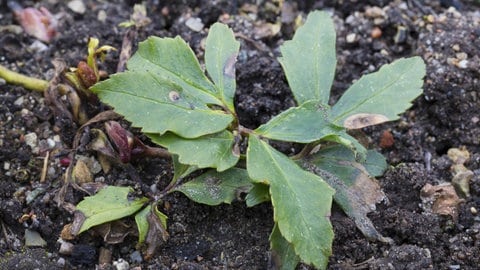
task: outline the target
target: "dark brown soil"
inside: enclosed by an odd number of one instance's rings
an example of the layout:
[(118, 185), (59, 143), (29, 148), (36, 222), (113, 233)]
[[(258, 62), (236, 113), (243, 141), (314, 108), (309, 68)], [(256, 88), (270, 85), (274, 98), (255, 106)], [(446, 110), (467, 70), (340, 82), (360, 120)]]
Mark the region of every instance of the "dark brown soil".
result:
[[(354, 79), (398, 58), (415, 55), (422, 56), (428, 66), (423, 93), (399, 121), (362, 130), (371, 148), (379, 150), (387, 157), (391, 167), (379, 180), (389, 200), (369, 216), (380, 233), (393, 239), (395, 244), (390, 245), (366, 240), (349, 218), (336, 208), (332, 212), (335, 239), (329, 269), (479, 269), (480, 261), (480, 180), (480, 9), (477, 1), (391, 1), (295, 1), (282, 15), (294, 17), (315, 9), (325, 9), (333, 14), (337, 30), (338, 66), (333, 91), (332, 104)], [(123, 243), (113, 245), (104, 243), (103, 238), (86, 233), (71, 242), (76, 246), (70, 256), (60, 254), (58, 240), (63, 226), (72, 221), (72, 214), (56, 204), (53, 198), (63, 184), (64, 167), (60, 165), (60, 157), (73, 151), (79, 155), (95, 158), (95, 154), (84, 149), (71, 149), (78, 126), (70, 123), (70, 129), (58, 129), (42, 94), (19, 87), (0, 83), (0, 269), (95, 269), (101, 248), (112, 252), (112, 261), (124, 260), (137, 269), (267, 269), (271, 266), (268, 237), (273, 225), (271, 207), (266, 204), (247, 209), (243, 202), (213, 207), (196, 204), (178, 193), (166, 198), (171, 207), (167, 210), (170, 238), (150, 261), (142, 260), (135, 251), (136, 235), (127, 236)], [(280, 66), (275, 57), (279, 54), (278, 46), (293, 35), (291, 20), (284, 21), (281, 32), (276, 35), (260, 35), (259, 26), (280, 20), (277, 1), (152, 1), (145, 3), (152, 23), (138, 31), (134, 46), (150, 35), (165, 36), (180, 35), (188, 41), (198, 55), (202, 56), (202, 40), (206, 35), (206, 29), (221, 16), (230, 15), (229, 24), (239, 36), (242, 45), (237, 66), (238, 89), (236, 104), (241, 120), (247, 127), (254, 128), (294, 104)], [(59, 18), (59, 35), (42, 52), (32, 48), (35, 39), (23, 33), (16, 33), (3, 26), (17, 24), (5, 1), (0, 1), (0, 64), (30, 76), (49, 79), (54, 75), (52, 60), (60, 57), (71, 67), (85, 58), (88, 36), (98, 37), (101, 43), (120, 48), (125, 30), (117, 25), (129, 19), (135, 1), (99, 1), (83, 0), (88, 9), (82, 14), (74, 13), (63, 0), (22, 1), (23, 6), (45, 6)], [(469, 183), (470, 194), (458, 208), (458, 218), (437, 215), (427, 210), (422, 203), (419, 191), (427, 184), (435, 185), (452, 181), (451, 162), (447, 155), (448, 149), (463, 146), (470, 152), (470, 158), (464, 165), (475, 174)], [(168, 161), (160, 159), (147, 159), (134, 162), (127, 166), (117, 166), (108, 174), (97, 173), (95, 179), (110, 185), (132, 186), (141, 191), (149, 191), (152, 185), (164, 188), (172, 174), (172, 168)], [(24, 247), (25, 229), (37, 231), (48, 244), (42, 248)], [(205, 25), (204, 31), (195, 32), (184, 24), (188, 16), (199, 17)], [(378, 146), (383, 130), (389, 130), (394, 136), (394, 145), (384, 150)], [(119, 53), (111, 53), (101, 68), (110, 73), (115, 73)], [(75, 205), (86, 195), (71, 188), (65, 199)], [(46, 152), (50, 152), (46, 182), (39, 181)], [(34, 214), (37, 219), (18, 220), (25, 214)], [(371, 38), (374, 27), (381, 29), (381, 35)], [(32, 147), (26, 144), (34, 133), (37, 138)], [(103, 23), (98, 16), (103, 12), (107, 15)], [(102, 110), (101, 106), (91, 110), (92, 114)], [(459, 10), (448, 9), (448, 5), (455, 5)], [(249, 2), (252, 12), (244, 7)], [(291, 152), (290, 146), (281, 151)]]

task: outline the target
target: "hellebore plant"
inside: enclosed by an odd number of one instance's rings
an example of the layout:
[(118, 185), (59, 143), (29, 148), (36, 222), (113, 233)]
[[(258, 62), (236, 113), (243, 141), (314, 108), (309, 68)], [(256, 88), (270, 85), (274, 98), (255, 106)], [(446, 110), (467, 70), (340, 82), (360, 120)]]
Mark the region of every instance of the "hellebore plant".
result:
[[(194, 201), (210, 205), (229, 203), (241, 193), (247, 193), (246, 202), (249, 207), (269, 200), (273, 206), (274, 227), (270, 237), (272, 251), (277, 268), (292, 269), (300, 262), (326, 269), (334, 235), (329, 218), (333, 199), (351, 217), (366, 237), (387, 242), (391, 239), (379, 235), (366, 215), (385, 197), (374, 177), (382, 174), (386, 168), (385, 159), (376, 151), (368, 151), (354, 138), (347, 131), (398, 119), (400, 114), (411, 106), (411, 101), (421, 94), (425, 65), (420, 57), (401, 59), (380, 68), (377, 72), (364, 76), (353, 84), (333, 106), (327, 105), (336, 67), (334, 24), (327, 13), (316, 11), (311, 13), (292, 39), (282, 44), (280, 61), (297, 104), (253, 130), (243, 127), (237, 116), (234, 104), (235, 82), (235, 63), (240, 45), (229, 28), (219, 22), (211, 26), (206, 42), (205, 57), (206, 76), (189, 45), (180, 38), (166, 38), (150, 37), (139, 45), (139, 49), (128, 62), (126, 72), (116, 74), (90, 88), (103, 101), (145, 133), (152, 141), (164, 147), (171, 153), (174, 166), (174, 176), (170, 184), (153, 199), (129, 197), (130, 187), (108, 187), (87, 198), (77, 206), (74, 234), (78, 234), (94, 226), (134, 214), (139, 232), (139, 243), (147, 246), (147, 255), (151, 255), (159, 242), (156, 238), (167, 240), (166, 217), (157, 207), (163, 197), (174, 191), (182, 192)], [(291, 158), (271, 146), (268, 140), (274, 140), (304, 144), (304, 150)], [(246, 153), (241, 153), (240, 144), (243, 140), (248, 142)], [(200, 175), (193, 177), (188, 176), (199, 169)]]

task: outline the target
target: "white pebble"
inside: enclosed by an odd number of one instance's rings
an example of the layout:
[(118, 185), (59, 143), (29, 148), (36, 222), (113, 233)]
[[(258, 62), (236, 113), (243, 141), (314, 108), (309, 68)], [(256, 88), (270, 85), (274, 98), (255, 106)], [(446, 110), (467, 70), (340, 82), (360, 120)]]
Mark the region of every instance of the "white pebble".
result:
[(11, 165), (9, 162), (4, 162), (4, 168), (3, 166), (4, 170), (9, 170)]
[(463, 69), (467, 68), (468, 66), (468, 60), (462, 60), (458, 62), (457, 67)]
[(47, 50), (48, 48), (48, 46), (44, 43), (38, 40), (37, 40), (33, 42), (29, 47), (30, 50), (36, 52), (42, 52)]
[(65, 266), (66, 260), (64, 258), (60, 258), (57, 260), (57, 264), (58, 266), (63, 268)]
[(56, 142), (61, 142), (61, 139), (59, 135), (54, 135), (53, 140)]
[(86, 7), (83, 1), (79, 0), (72, 0), (67, 4), (68, 8), (72, 10), (74, 12), (78, 14), (84, 14), (86, 10)]
[(351, 33), (346, 36), (346, 41), (347, 43), (351, 43), (355, 42), (356, 38), (356, 34), (355, 33)]
[(51, 149), (55, 147), (56, 143), (53, 139), (49, 138), (47, 140), (48, 147)]
[(71, 255), (73, 250), (74, 246), (72, 243), (61, 240), (62, 241), (58, 240), (60, 241), (56, 241), (62, 243), (60, 244), (59, 253), (62, 254), (67, 255)]
[(31, 113), (28, 109), (24, 108), (21, 110), (21, 116), (24, 117), (25, 117), (31, 114)]
[(107, 18), (107, 14), (104, 10), (100, 10), (98, 13), (97, 18), (97, 20), (103, 23), (105, 23)]
[(24, 99), (24, 97), (22, 96), (20, 97), (14, 101), (14, 105), (19, 106), (23, 105)]
[(200, 18), (190, 17), (185, 23), (187, 27), (196, 32), (200, 32), (203, 29), (204, 25), (201, 20)]
[(130, 267), (128, 262), (121, 258), (119, 259), (118, 260), (113, 262), (113, 266), (115, 266), (117, 270), (129, 270)]
[(32, 132), (30, 133), (29, 133), (24, 136), (25, 142), (28, 146), (32, 148), (32, 149), (36, 147), (38, 142), (36, 133)]

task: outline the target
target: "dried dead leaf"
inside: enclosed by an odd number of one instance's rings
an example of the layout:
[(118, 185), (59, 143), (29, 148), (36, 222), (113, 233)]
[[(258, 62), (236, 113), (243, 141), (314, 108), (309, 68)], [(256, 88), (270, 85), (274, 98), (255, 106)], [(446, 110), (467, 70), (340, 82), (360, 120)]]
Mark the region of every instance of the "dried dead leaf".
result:
[(78, 184), (89, 183), (93, 181), (93, 176), (91, 172), (86, 163), (82, 160), (78, 160), (72, 172), (74, 181)]
[(71, 223), (67, 223), (63, 228), (60, 234), (61, 239), (66, 240), (71, 240), (75, 239), (75, 235), (72, 234), (72, 228), (73, 224)]
[(105, 111), (98, 114), (89, 120), (78, 129), (75, 135), (73, 146), (74, 148), (78, 148), (81, 142), (81, 138), (84, 130), (86, 128), (90, 125), (95, 123), (109, 120), (113, 120), (121, 118), (121, 116), (116, 113), (112, 110), (108, 110), (110, 111)]
[(169, 235), (162, 221), (157, 214), (158, 210), (154, 206), (149, 213), (147, 219), (149, 227), (146, 238), (145, 237), (145, 242), (147, 246), (145, 253), (145, 259), (147, 260), (151, 258), (159, 246), (164, 242), (168, 240)]
[(112, 163), (110, 158), (103, 154), (99, 153), (98, 156), (98, 160), (102, 168), (102, 171), (106, 174), (108, 174), (110, 171), (112, 167)]
[(122, 243), (127, 235), (135, 232), (134, 228), (123, 222), (119, 220), (106, 223), (93, 227), (94, 232), (101, 236), (104, 240), (105, 243), (111, 244), (115, 244)]
[(86, 219), (86, 217), (83, 213), (79, 211), (75, 211), (74, 213), (74, 217), (70, 231), (72, 235), (77, 235)]
[(382, 201), (388, 201), (386, 196), (377, 180), (370, 176), (364, 165), (354, 161), (344, 160), (338, 160), (339, 154), (341, 157), (341, 153), (334, 150), (328, 152), (324, 149), (316, 154), (316, 159), (310, 159), (308, 163), (315, 164), (315, 168), (307, 164), (302, 164), (310, 170), (324, 179), (336, 192), (334, 196), (335, 201), (355, 223), (357, 227), (367, 239), (375, 240), (387, 243), (391, 243), (393, 240), (387, 237), (382, 236), (377, 230), (367, 215), (376, 209), (376, 204)]
[(95, 194), (100, 190), (106, 187), (107, 185), (106, 183), (100, 182), (90, 182), (88, 183), (84, 183), (80, 185), (81, 190), (84, 191), (91, 196), (91, 195)]
[(460, 202), (461, 203), (465, 201), (459, 198), (457, 194), (453, 185), (449, 183), (445, 183), (435, 186), (430, 185), (432, 184), (426, 184), (422, 189), (420, 194), (424, 205), (428, 207), (433, 213), (445, 216), (450, 216), (456, 221), (458, 217), (458, 210)]
[(87, 149), (91, 150), (96, 151), (104, 156), (114, 159), (118, 159), (118, 155), (116, 152), (105, 134), (102, 130), (98, 129), (91, 129), (90, 132), (92, 136), (93, 137), (94, 137), (87, 146)]
[(254, 35), (255, 39), (257, 39), (270, 38), (275, 36), (280, 32), (281, 28), (281, 24), (279, 23), (274, 24), (272, 23), (262, 23), (254, 27)]

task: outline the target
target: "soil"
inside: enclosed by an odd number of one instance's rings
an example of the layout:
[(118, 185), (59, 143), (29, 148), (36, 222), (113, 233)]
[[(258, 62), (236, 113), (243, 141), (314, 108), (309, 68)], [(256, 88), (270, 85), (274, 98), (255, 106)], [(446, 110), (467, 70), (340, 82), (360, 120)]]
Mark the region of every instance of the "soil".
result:
[[(478, 269), (480, 264), (480, 218), (477, 213), (480, 208), (480, 67), (480, 9), (477, 1), (391, 1), (383, 0), (355, 1), (306, 1), (285, 2), (282, 12), (278, 8), (278, 1), (194, 1), (162, 1), (150, 0), (145, 2), (151, 23), (139, 29), (133, 43), (133, 52), (139, 42), (149, 36), (183, 36), (199, 56), (203, 55), (202, 42), (209, 26), (221, 17), (238, 35), (242, 45), (237, 65), (238, 90), (236, 104), (241, 121), (252, 129), (295, 104), (278, 61), (279, 46), (293, 35), (294, 18), (315, 9), (327, 10), (334, 16), (337, 32), (338, 64), (331, 103), (357, 78), (401, 57), (420, 55), (427, 64), (424, 93), (398, 121), (362, 129), (362, 135), (369, 145), (383, 153), (391, 165), (384, 176), (378, 178), (388, 198), (388, 203), (381, 204), (369, 216), (380, 233), (395, 240), (392, 245), (367, 240), (356, 228), (353, 222), (338, 209), (333, 208), (331, 219), (336, 233), (328, 269)], [(133, 269), (272, 269), (268, 237), (273, 225), (271, 208), (267, 203), (248, 209), (242, 201), (214, 207), (197, 204), (177, 193), (166, 198), (170, 206), (167, 211), (170, 237), (150, 260), (145, 260), (135, 251), (136, 235), (129, 235), (119, 244), (106, 244), (101, 237), (86, 233), (71, 241), (74, 248), (70, 255), (60, 254), (58, 240), (63, 227), (72, 221), (72, 214), (53, 200), (62, 186), (65, 169), (60, 159), (71, 152), (95, 160), (96, 154), (83, 149), (72, 149), (73, 138), (79, 126), (74, 123), (59, 124), (41, 93), (29, 91), (19, 86), (0, 84), (0, 269), (94, 269), (99, 267), (99, 253), (111, 252), (111, 259), (101, 269), (126, 269), (118, 265), (128, 263)], [(33, 77), (49, 79), (54, 75), (53, 59), (62, 58), (70, 67), (85, 59), (88, 36), (97, 37), (101, 43), (120, 48), (126, 30), (117, 25), (129, 19), (135, 1), (82, 1), (88, 9), (78, 14), (68, 7), (66, 1), (46, 0), (41, 1), (21, 1), (24, 7), (45, 7), (59, 19), (58, 36), (41, 50), (34, 38), (7, 26), (18, 24), (5, 1), (0, 1), (0, 64)], [(452, 216), (435, 214), (422, 202), (421, 191), (424, 186), (452, 182), (452, 162), (447, 155), (448, 149), (464, 147), (471, 155), (464, 165), (474, 174), (468, 185), (470, 190)], [(135, 187), (140, 192), (167, 185), (172, 173), (172, 165), (166, 160), (156, 158), (136, 161), (124, 166), (116, 165), (109, 174), (95, 173), (95, 180), (111, 185)], [(27, 247), (24, 242), (26, 229), (39, 233), (47, 244), (43, 247)], [(111, 74), (116, 71), (119, 53), (111, 53), (101, 68)], [(188, 17), (199, 17), (205, 25), (201, 31), (195, 31), (184, 24)], [(65, 200), (72, 204), (78, 203), (86, 193), (70, 188)], [(282, 30), (274, 35), (265, 30), (268, 24), (282, 21)], [(393, 145), (379, 144), (385, 130), (393, 135)], [(45, 182), (40, 181), (45, 155), (50, 152)], [(296, 147), (279, 145), (279, 149), (289, 154), (297, 151)], [(90, 111), (92, 117), (104, 107), (98, 106)], [(311, 269), (301, 264), (297, 269)]]

